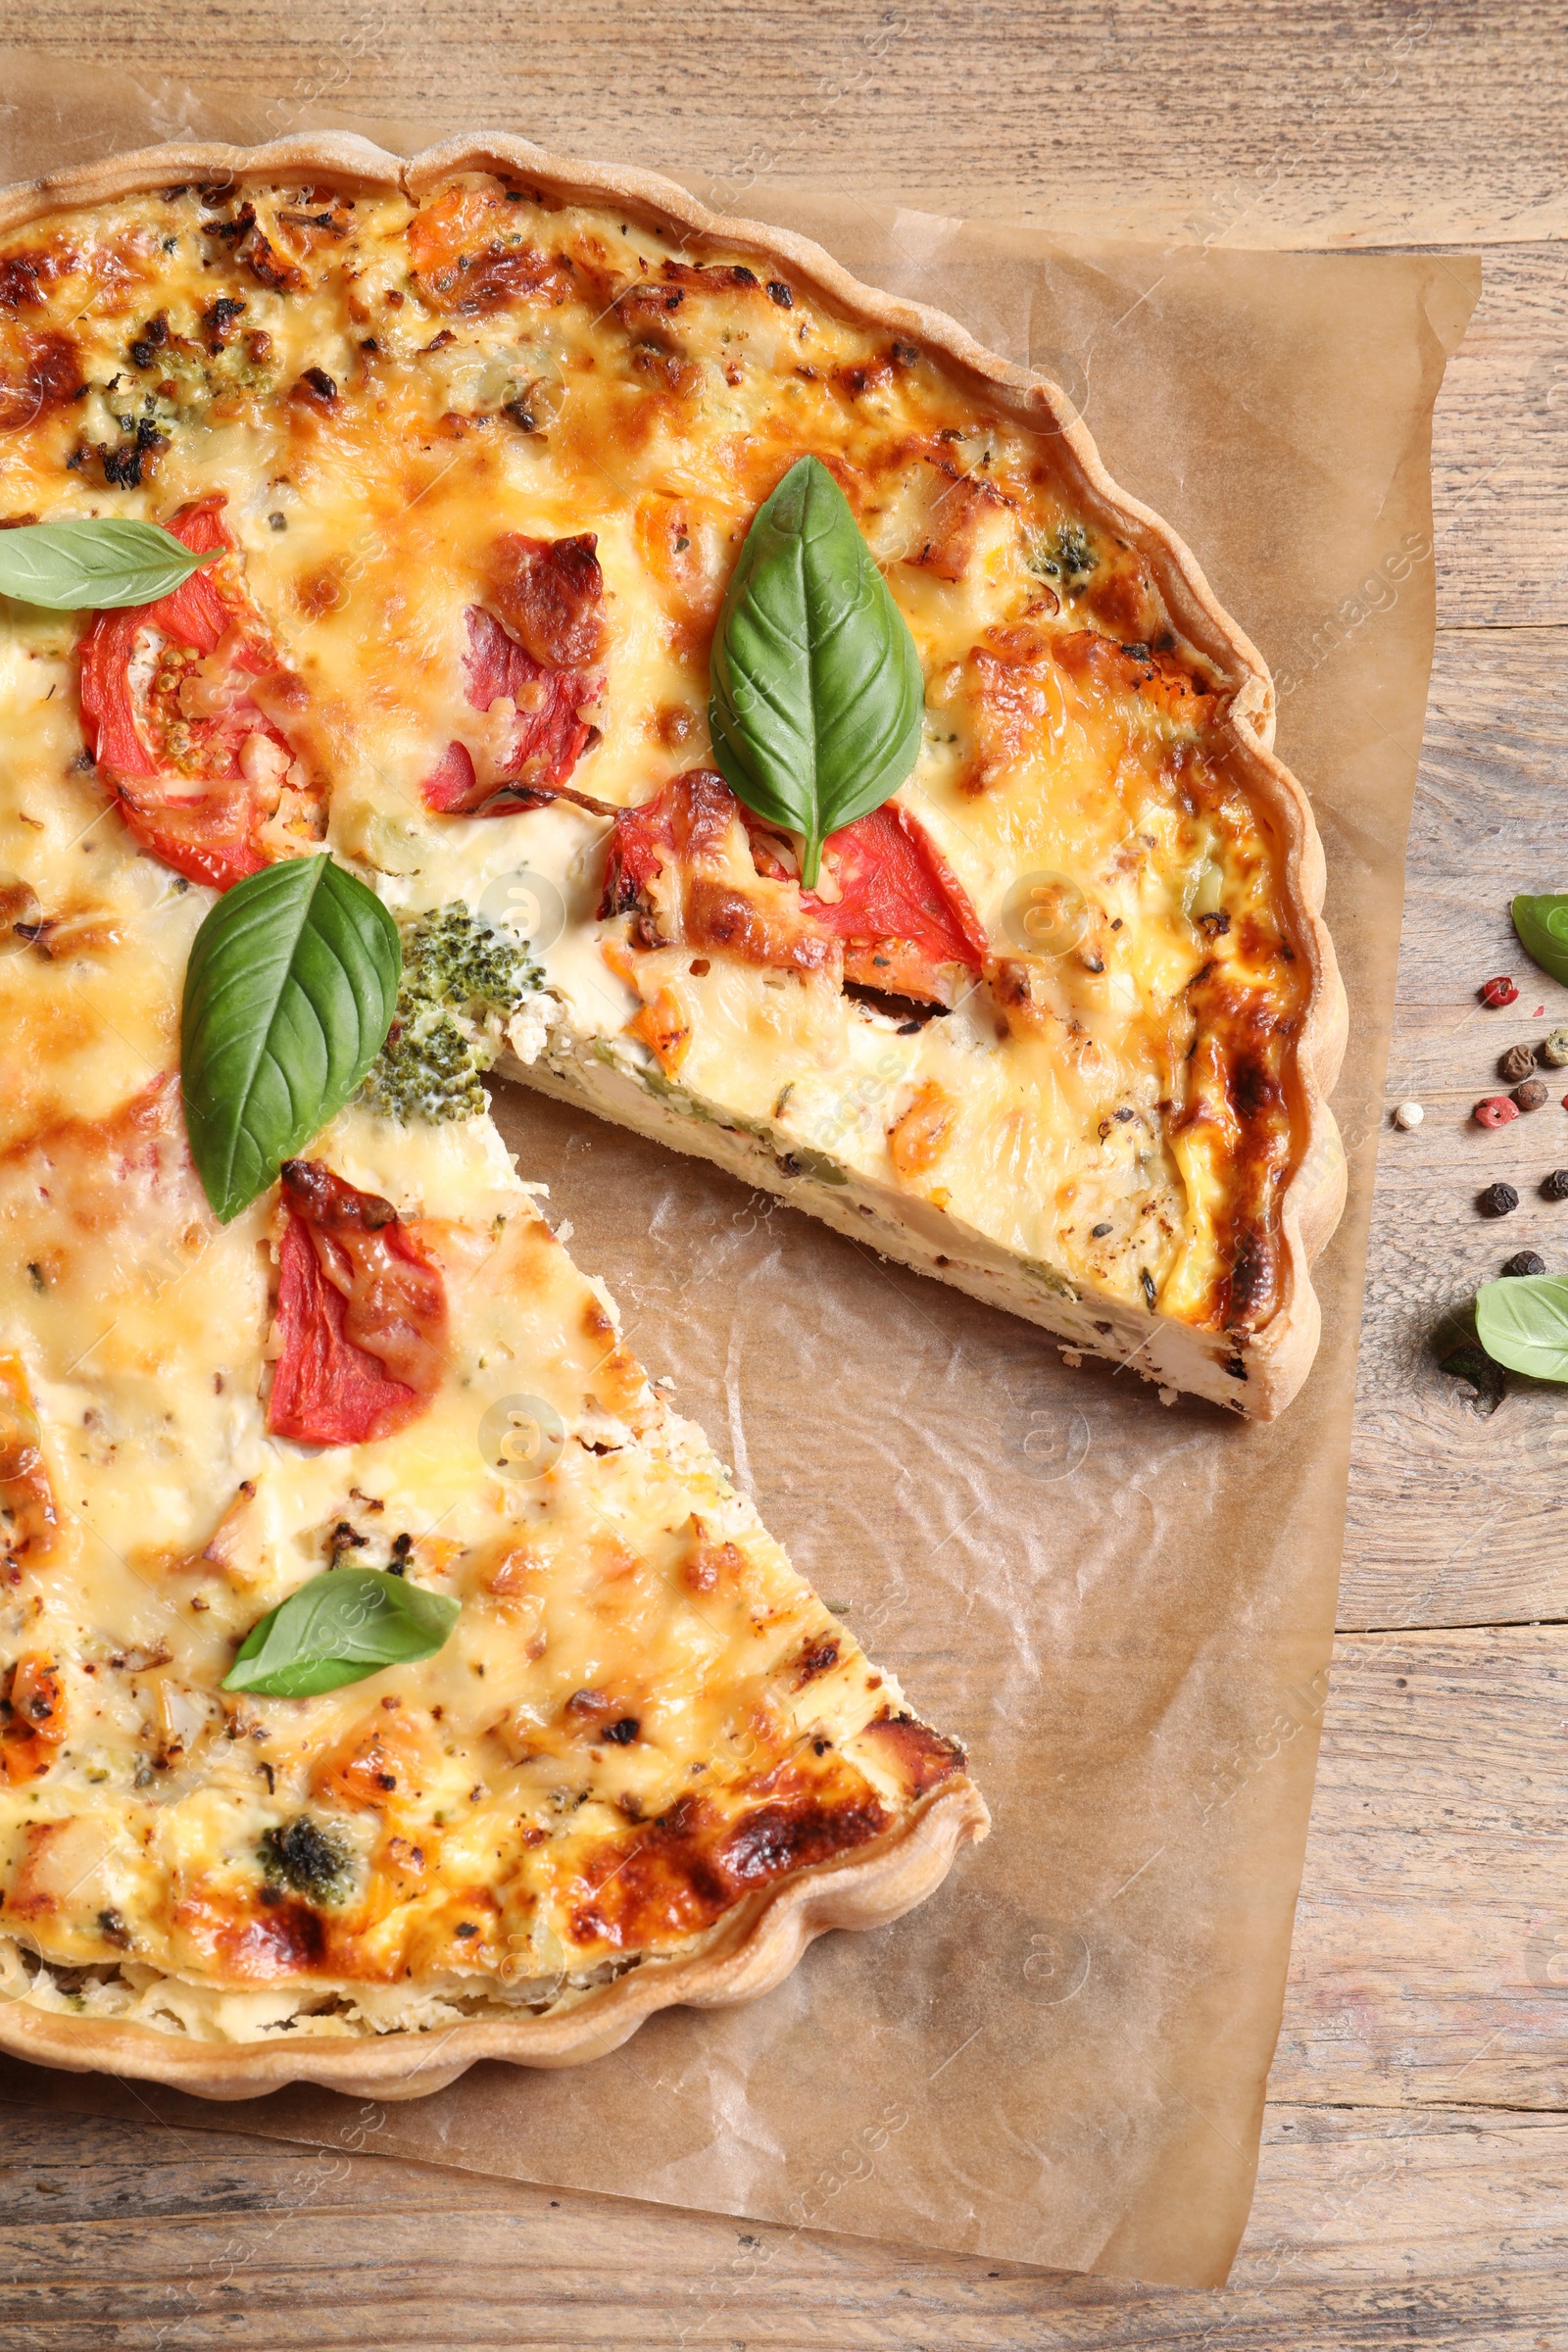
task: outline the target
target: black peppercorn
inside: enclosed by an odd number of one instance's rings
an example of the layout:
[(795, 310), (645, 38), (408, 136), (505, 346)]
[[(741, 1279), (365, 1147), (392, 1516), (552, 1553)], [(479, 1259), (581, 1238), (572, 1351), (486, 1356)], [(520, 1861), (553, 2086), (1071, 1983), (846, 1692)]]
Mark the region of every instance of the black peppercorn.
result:
[(1539, 1253), (1527, 1250), (1516, 1253), (1502, 1266), (1501, 1273), (1507, 1277), (1526, 1277), (1542, 1275), (1546, 1271), (1545, 1263)]
[(1541, 1186), (1542, 1195), (1548, 1200), (1559, 1201), (1568, 1199), (1568, 1169), (1559, 1169), (1548, 1174)]
[(1522, 1111), (1532, 1111), (1541, 1107), (1546, 1102), (1549, 1091), (1545, 1083), (1538, 1078), (1530, 1078), (1513, 1089), (1511, 1098)]
[(1499, 1073), (1505, 1079), (1514, 1082), (1528, 1079), (1537, 1066), (1537, 1052), (1534, 1044), (1522, 1043), (1512, 1047), (1499, 1058)]
[[(1519, 1195), (1512, 1186), (1498, 1182), (1485, 1189), (1478, 1197), (1477, 1205), (1481, 1213), (1490, 1217), (1498, 1217), (1512, 1212), (1519, 1204)], [(1553, 1198), (1568, 1196), (1568, 1170), (1562, 1173), (1563, 1194)]]

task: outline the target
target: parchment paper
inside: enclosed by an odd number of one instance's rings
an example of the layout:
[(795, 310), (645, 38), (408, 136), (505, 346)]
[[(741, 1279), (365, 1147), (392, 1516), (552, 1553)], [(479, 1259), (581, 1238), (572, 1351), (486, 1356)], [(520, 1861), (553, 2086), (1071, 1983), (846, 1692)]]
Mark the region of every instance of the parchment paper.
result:
[[(841, 202), (776, 182), (697, 192), (811, 232), (862, 276), (954, 311), (986, 344), (1054, 374), (1081, 403), (1113, 474), (1176, 523), (1279, 676), (1280, 748), (1309, 788), (1329, 855), (1329, 916), (1350, 995), (1350, 1051), (1335, 1103), (1349, 1148), (1350, 1206), (1318, 1271), (1325, 1336), (1310, 1383), (1280, 1424), (1251, 1429), (1102, 1369), (1067, 1370), (1046, 1336), (904, 1270), (700, 1165), (510, 1088), (496, 1106), (526, 1176), (547, 1179), (580, 1263), (609, 1277), (636, 1348), (709, 1430), (798, 1562), (933, 1721), (965, 1739), (996, 1826), (932, 1902), (886, 1932), (824, 1938), (781, 1990), (741, 2012), (664, 2014), (608, 2060), (555, 2075), (485, 2066), (427, 2101), (367, 2109), (310, 2090), (227, 2110), (139, 2089), (132, 2109), (726, 2213), (1172, 2283), (1220, 2283), (1248, 2217), (1267, 2070), (1278, 2027), (1333, 1630), (1367, 1217), (1398, 941), (1402, 858), (1433, 635), (1429, 411), (1480, 287), (1474, 260), (1053, 245), (1035, 233)], [(0, 177), (182, 131), (261, 138), (312, 120), (299, 104), (213, 109), (200, 97), (11, 56), (0, 68)], [(10, 2069), (13, 2093), (125, 2109), (116, 2086)], [(720, 2329), (730, 2276), (701, 2284), (692, 2333)], [(404, 147), (464, 124), (403, 126)]]

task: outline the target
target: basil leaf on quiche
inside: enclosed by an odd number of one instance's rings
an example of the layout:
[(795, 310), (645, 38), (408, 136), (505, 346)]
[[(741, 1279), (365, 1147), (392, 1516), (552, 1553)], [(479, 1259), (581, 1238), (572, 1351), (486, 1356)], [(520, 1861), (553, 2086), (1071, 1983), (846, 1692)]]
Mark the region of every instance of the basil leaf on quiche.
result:
[(162, 526), (127, 517), (102, 517), (22, 525), (0, 532), (0, 594), (33, 605), (56, 610), (129, 608), (155, 602), (179, 588), (194, 572), (214, 561), (218, 552), (195, 553)]
[(1568, 894), (1514, 897), (1511, 907), (1512, 920), (1519, 940), (1534, 961), (1552, 977), (1568, 985)]
[(428, 1592), (388, 1571), (340, 1567), (318, 1575), (261, 1619), (244, 1640), (222, 1689), (278, 1697), (310, 1697), (354, 1683), (391, 1665), (416, 1663), (442, 1648), (462, 1613), (460, 1600)]
[(401, 971), (399, 934), (392, 914), (364, 883), (323, 855), (276, 862), (244, 879), (216, 902), (195, 937), (185, 978), (181, 1030), (181, 1075), (186, 1123), (195, 1164), (216, 1215), (226, 1224), (274, 1180), (284, 1159), (294, 1156), (354, 1094), (379, 1052), (393, 1017)]
[(1515, 1371), (1541, 1380), (1568, 1382), (1568, 1281), (1550, 1276), (1507, 1277), (1482, 1286), (1476, 1297), (1476, 1328), (1482, 1346), (1492, 1360)]
[(910, 772), (920, 748), (925, 684), (917, 650), (841, 490), (822, 462), (808, 456), (796, 463), (754, 517), (724, 600), (713, 647), (710, 727), (716, 764), (738, 798), (762, 818), (805, 837), (802, 885), (815, 887), (824, 837), (883, 804)]

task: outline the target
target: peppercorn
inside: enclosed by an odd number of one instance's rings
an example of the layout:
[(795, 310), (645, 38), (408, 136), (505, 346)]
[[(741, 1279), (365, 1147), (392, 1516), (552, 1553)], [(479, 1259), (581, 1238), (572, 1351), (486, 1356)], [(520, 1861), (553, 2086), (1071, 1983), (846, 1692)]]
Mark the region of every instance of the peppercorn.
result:
[(1537, 1065), (1537, 1050), (1531, 1043), (1521, 1043), (1512, 1047), (1499, 1058), (1499, 1074), (1511, 1083), (1528, 1079)]
[[(1485, 1189), (1478, 1197), (1477, 1205), (1481, 1213), (1490, 1217), (1499, 1217), (1512, 1212), (1519, 1204), (1519, 1194), (1511, 1185), (1499, 1182)], [(1564, 1193), (1568, 1195), (1568, 1170), (1563, 1175)]]
[(1554, 1068), (1568, 1067), (1568, 1028), (1559, 1027), (1550, 1032), (1543, 1042), (1539, 1050), (1540, 1057)]
[(1501, 1270), (1503, 1277), (1527, 1277), (1543, 1275), (1546, 1270), (1544, 1261), (1536, 1251), (1522, 1250), (1506, 1261)]
[(1498, 1096), (1485, 1099), (1475, 1105), (1472, 1114), (1477, 1124), (1485, 1128), (1494, 1129), (1506, 1125), (1519, 1116), (1519, 1107), (1509, 1098)]
[(1498, 975), (1486, 981), (1478, 992), (1481, 1002), (1492, 1008), (1501, 1008), (1516, 1001), (1519, 993), (1516, 984), (1506, 975)]
[(1548, 1174), (1541, 1186), (1542, 1195), (1550, 1201), (1558, 1201), (1568, 1199), (1568, 1169), (1559, 1169)]
[(1539, 1108), (1546, 1102), (1549, 1091), (1546, 1085), (1539, 1079), (1531, 1078), (1513, 1089), (1511, 1098), (1521, 1111), (1528, 1112)]

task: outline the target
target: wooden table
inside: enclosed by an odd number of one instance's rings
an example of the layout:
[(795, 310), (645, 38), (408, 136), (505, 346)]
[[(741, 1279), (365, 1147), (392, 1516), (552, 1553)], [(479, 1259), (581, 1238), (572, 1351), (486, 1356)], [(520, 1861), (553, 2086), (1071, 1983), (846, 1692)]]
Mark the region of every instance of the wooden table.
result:
[[(1438, 411), (1434, 454), (1441, 624), (1414, 829), (1389, 1100), (1422, 1099), (1425, 1126), (1376, 1138), (1379, 1159), (1338, 1658), (1254, 2214), (1229, 2291), (1207, 2295), (1052, 2276), (494, 2182), (344, 2151), (323, 2159), (244, 2135), (58, 2118), (17, 2096), (0, 2110), (5, 2219), (0, 2346), (109, 2347), (652, 2346), (1119, 2347), (1223, 2343), (1232, 2352), (1349, 2352), (1397, 2344), (1561, 2352), (1568, 2332), (1568, 1555), (1557, 1511), (1568, 1462), (1568, 1396), (1514, 1393), (1489, 1417), (1436, 1368), (1435, 1336), (1515, 1248), (1568, 1268), (1568, 1205), (1547, 1207), (1533, 1186), (1568, 1153), (1568, 1120), (1556, 1103), (1492, 1138), (1467, 1122), (1504, 1046), (1568, 1018), (1568, 994), (1526, 966), (1505, 921), (1509, 894), (1568, 883), (1568, 27), (1557, 0), (1518, 0), (1511, 9), (1200, 0), (1161, 10), (1080, 0), (724, 8), (700, 0), (484, 11), (450, 0), (319, 0), (307, 12), (20, 0), (4, 35), (130, 72), (201, 76), (225, 91), (508, 124), (563, 148), (731, 179), (773, 171), (944, 211), (1017, 217), (1059, 228), (1286, 245), (1482, 245), (1486, 291)], [(1475, 1214), (1474, 1192), (1497, 1176), (1518, 1181), (1525, 1206), (1502, 1227)], [(1475, 983), (1509, 969), (1525, 991), (1512, 1016), (1477, 1010)]]

